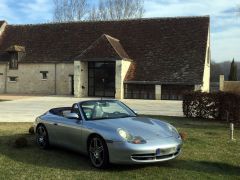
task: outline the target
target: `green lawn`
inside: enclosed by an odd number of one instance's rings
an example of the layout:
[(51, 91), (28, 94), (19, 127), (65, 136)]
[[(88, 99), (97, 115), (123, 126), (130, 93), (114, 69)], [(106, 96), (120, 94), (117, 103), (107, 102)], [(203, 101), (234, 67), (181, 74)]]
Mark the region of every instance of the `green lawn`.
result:
[[(188, 133), (188, 139), (184, 142), (182, 154), (177, 159), (167, 162), (149, 165), (133, 166), (128, 166), (112, 165), (108, 170), (97, 170), (91, 167), (88, 158), (77, 153), (58, 148), (53, 148), (47, 151), (38, 149), (34, 141), (34, 136), (26, 134), (31, 123), (0, 123), (0, 179), (85, 179), (161, 179), (235, 179), (240, 179), (240, 128), (236, 129), (235, 135), (237, 142), (229, 142), (228, 139), (229, 138), (228, 125), (222, 124), (215, 122), (208, 122), (183, 118), (161, 117), (177, 127), (179, 131)], [(20, 136), (24, 136), (28, 138), (29, 142), (29, 147), (18, 149), (13, 146), (15, 138)]]

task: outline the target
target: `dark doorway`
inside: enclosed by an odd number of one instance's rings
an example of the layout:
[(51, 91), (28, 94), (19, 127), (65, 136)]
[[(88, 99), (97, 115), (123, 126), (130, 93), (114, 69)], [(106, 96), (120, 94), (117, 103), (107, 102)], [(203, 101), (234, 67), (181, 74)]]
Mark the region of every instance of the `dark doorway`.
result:
[(69, 75), (70, 79), (71, 91), (71, 95), (74, 95), (74, 75)]
[(115, 62), (89, 62), (88, 65), (88, 94), (89, 96), (106, 97), (115, 97)]
[(155, 85), (139, 84), (124, 84), (124, 98), (129, 99), (155, 99)]

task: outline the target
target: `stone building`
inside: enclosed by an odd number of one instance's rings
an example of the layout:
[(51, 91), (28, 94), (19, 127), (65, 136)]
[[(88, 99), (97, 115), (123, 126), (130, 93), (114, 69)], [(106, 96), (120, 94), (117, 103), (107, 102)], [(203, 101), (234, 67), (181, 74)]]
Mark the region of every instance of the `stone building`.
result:
[(114, 97), (120, 99), (124, 98), (147, 99), (181, 99), (184, 92), (195, 90), (209, 91), (210, 69), (210, 47), (209, 16), (202, 17), (187, 17), (144, 19), (140, 19), (116, 21), (55, 23), (48, 24), (26, 25), (10, 25), (5, 21), (0, 21), (0, 93), (30, 94), (69, 95), (73, 94), (77, 97)]

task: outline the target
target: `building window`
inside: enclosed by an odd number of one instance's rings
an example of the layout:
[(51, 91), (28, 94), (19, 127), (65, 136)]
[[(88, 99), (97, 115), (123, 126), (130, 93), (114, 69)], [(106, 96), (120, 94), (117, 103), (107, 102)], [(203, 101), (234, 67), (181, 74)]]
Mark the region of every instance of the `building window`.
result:
[(9, 69), (13, 70), (14, 69), (18, 69), (18, 53), (16, 52), (12, 52), (11, 54), (11, 58), (9, 64)]
[(42, 80), (47, 80), (48, 76), (47, 78), (48, 71), (40, 71), (40, 72), (42, 75)]
[(16, 82), (17, 81), (17, 77), (15, 77), (11, 76), (13, 77), (9, 77), (9, 82)]
[(164, 100), (181, 100), (183, 99), (183, 95), (186, 93), (194, 91), (194, 85), (169, 85), (165, 84), (167, 85), (162, 85), (161, 94), (161, 99)]

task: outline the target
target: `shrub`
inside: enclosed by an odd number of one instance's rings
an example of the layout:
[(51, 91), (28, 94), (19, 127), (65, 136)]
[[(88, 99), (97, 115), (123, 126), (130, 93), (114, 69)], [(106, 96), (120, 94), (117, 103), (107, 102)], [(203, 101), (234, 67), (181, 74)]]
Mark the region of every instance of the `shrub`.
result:
[(34, 127), (32, 125), (29, 129), (29, 134), (34, 134)]
[(196, 92), (192, 92), (184, 95), (183, 100), (183, 111), (185, 116), (190, 117), (209, 118), (216, 118), (218, 114), (218, 110), (219, 102), (218, 97), (216, 93), (210, 93), (212, 94), (206, 93)]
[(28, 142), (26, 138), (24, 137), (20, 137), (16, 139), (15, 142), (15, 147), (20, 148), (26, 147), (28, 144)]
[(223, 92), (213, 93), (191, 92), (186, 94), (183, 97), (183, 112), (186, 117), (194, 117), (210, 119), (215, 119), (223, 121), (228, 121), (240, 124), (240, 95), (236, 94)]
[(227, 121), (235, 123), (240, 124), (240, 95), (232, 93), (221, 93), (219, 94), (220, 98), (219, 97), (220, 101), (219, 114), (218, 118), (223, 121), (229, 120)]

